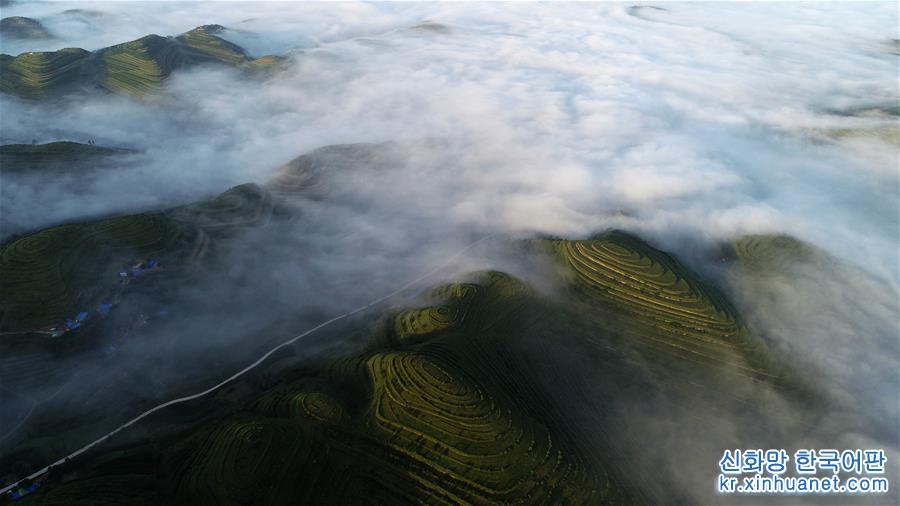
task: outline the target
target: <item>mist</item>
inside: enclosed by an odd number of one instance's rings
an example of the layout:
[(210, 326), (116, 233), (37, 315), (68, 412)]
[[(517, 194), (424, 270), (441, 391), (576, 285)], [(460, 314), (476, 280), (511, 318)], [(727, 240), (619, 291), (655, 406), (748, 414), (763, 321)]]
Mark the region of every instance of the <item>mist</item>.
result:
[[(0, 94), (2, 144), (71, 140), (136, 150), (122, 165), (79, 180), (5, 173), (0, 181), (0, 239), (63, 222), (172, 207), (216, 195), (240, 183), (268, 184), (281, 165), (329, 144), (373, 143), (376, 156), (353, 168), (342, 156), (322, 156), (321, 164), (332, 192), (326, 199), (289, 202), (297, 219), (244, 234), (241, 244), (225, 250), (212, 277), (176, 295), (191, 312), (176, 329), (163, 326), (151, 347), (136, 344), (123, 368), (157, 367), (146, 353), (191, 359), (195, 354), (246, 345), (246, 336), (267, 333), (274, 343), (297, 327), (361, 305), (434, 266), (479, 237), (520, 238), (542, 234), (580, 239), (613, 227), (635, 232), (658, 248), (672, 252), (723, 287), (778, 353), (823, 383), (836, 418), (805, 434), (805, 442), (823, 447), (886, 447), (896, 463), (900, 428), (900, 307), (900, 157), (897, 143), (871, 133), (898, 128), (898, 57), (889, 44), (900, 37), (897, 3), (803, 4), (660, 3), (661, 10), (627, 4), (405, 4), (106, 2), (16, 2), (3, 8), (3, 16), (28, 16), (41, 21), (54, 38), (39, 41), (1, 40), (4, 53), (79, 47), (94, 50), (154, 33), (174, 36), (206, 23), (226, 26), (222, 36), (255, 55), (285, 55), (285, 67), (270, 77), (251, 77), (229, 68), (197, 68), (173, 73), (160, 97), (145, 100), (89, 92), (42, 104)], [(623, 407), (660, 447), (669, 478), (690, 484), (681, 492), (688, 500), (709, 501), (713, 485), (702, 472), (711, 475), (718, 455), (679, 470), (676, 457), (694, 444), (721, 450), (723, 441), (748, 441), (736, 433), (749, 422), (737, 412), (721, 416), (720, 432), (707, 440), (679, 424), (675, 435), (655, 433), (656, 407), (638, 402)], [(795, 266), (757, 278), (724, 273), (705, 252), (742, 234), (787, 234), (812, 244), (834, 263)], [(437, 277), (444, 280), (486, 267), (513, 272), (552, 296), (554, 283), (496, 244), (482, 249)], [(777, 422), (787, 444), (799, 420), (788, 415)], [(208, 293), (235, 293), (230, 301), (207, 301)], [(635, 462), (652, 462), (637, 448)]]

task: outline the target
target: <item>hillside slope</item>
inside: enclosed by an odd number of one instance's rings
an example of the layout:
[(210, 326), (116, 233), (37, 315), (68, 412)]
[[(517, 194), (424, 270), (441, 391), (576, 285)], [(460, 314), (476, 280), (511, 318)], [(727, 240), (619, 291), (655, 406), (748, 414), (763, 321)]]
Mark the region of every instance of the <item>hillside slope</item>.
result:
[(0, 55), (0, 91), (28, 99), (41, 99), (81, 90), (102, 89), (112, 92), (140, 96), (157, 93), (166, 79), (177, 70), (203, 64), (225, 65), (254, 72), (278, 66), (279, 60), (272, 57), (252, 58), (242, 49), (218, 36), (225, 28), (218, 25), (204, 25), (176, 37), (164, 37), (157, 35), (148, 35), (139, 39), (91, 52), (77, 48), (67, 48), (51, 52), (28, 52), (16, 56)]

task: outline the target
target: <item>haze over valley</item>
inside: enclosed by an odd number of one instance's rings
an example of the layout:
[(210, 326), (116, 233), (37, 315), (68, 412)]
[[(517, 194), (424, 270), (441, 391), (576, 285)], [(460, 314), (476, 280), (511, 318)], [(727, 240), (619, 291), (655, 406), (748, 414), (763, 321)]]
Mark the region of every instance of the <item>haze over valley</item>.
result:
[(564, 3), (40, 2), (4, 1), (0, 31), (0, 468), (4, 499), (37, 504), (160, 504), (405, 503), (678, 504), (894, 504), (897, 490), (872, 495), (726, 496), (714, 489), (723, 449), (884, 448), (889, 476), (896, 476), (900, 444), (900, 88), (900, 14), (896, 3)]

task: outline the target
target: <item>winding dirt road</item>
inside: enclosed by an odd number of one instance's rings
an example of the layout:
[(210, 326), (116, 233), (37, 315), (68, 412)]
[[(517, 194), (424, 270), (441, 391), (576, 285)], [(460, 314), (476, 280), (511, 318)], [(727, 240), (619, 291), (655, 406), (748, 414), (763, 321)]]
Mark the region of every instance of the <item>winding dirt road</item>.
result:
[(211, 393), (242, 376), (257, 367), (277, 351), (293, 344), (304, 337), (335, 322), (348, 318), (355, 314), (366, 310), (398, 294), (436, 274), (450, 265), (463, 254), (492, 236), (486, 236), (471, 243), (451, 256), (439, 266), (410, 281), (389, 293), (353, 310), (334, 317), (315, 326), (289, 339), (274, 347), (244, 368), (218, 383), (200, 392), (168, 401), (149, 409), (138, 415), (94, 441), (42, 468), (29, 475), (25, 478), (10, 484), (0, 489), (0, 495), (17, 487), (25, 479), (36, 479), (49, 471), (50, 467), (62, 464), (68, 460), (78, 456), (110, 439), (111, 437), (133, 425), (150, 415), (167, 407), (186, 402), (202, 397)]

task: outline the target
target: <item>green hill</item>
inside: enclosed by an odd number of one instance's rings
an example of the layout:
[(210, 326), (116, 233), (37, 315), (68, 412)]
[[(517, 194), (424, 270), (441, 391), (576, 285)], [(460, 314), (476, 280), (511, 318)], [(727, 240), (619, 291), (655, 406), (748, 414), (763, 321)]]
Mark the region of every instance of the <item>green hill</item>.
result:
[(0, 146), (0, 172), (18, 172), (31, 170), (66, 169), (83, 170), (111, 163), (118, 157), (134, 153), (134, 151), (66, 141), (58, 141), (44, 144), (12, 144)]
[(168, 38), (155, 35), (149, 35), (137, 40), (103, 49), (96, 53), (103, 65), (102, 78), (99, 83), (102, 87), (114, 92), (123, 92), (138, 96), (152, 93), (158, 90), (162, 81), (178, 69), (204, 63), (214, 63), (237, 66), (250, 60), (241, 48), (214, 35), (224, 29), (216, 25), (210, 25), (197, 28), (175, 38)]
[(192, 50), (199, 56), (234, 65), (240, 64), (252, 60), (242, 48), (219, 37), (215, 34), (223, 32), (225, 28), (219, 25), (205, 25), (194, 29), (177, 37), (176, 40)]
[(47, 229), (10, 241), (0, 249), (0, 292), (5, 294), (0, 306), (0, 330), (5, 331), (27, 331), (58, 322), (84, 308), (94, 306), (105, 294), (103, 290), (117, 281), (116, 273), (123, 263), (135, 257), (164, 251), (178, 242), (182, 234), (174, 224), (164, 216), (157, 213), (148, 213), (88, 223), (64, 225)]
[(726, 257), (735, 260), (743, 267), (771, 269), (773, 266), (793, 262), (811, 259), (818, 254), (811, 246), (795, 238), (785, 235), (745, 235), (733, 239), (726, 247)]
[(270, 180), (266, 184), (267, 189), (274, 194), (284, 197), (302, 197), (315, 199), (338, 196), (344, 187), (340, 181), (354, 177), (362, 171), (378, 171), (387, 170), (402, 163), (402, 147), (392, 141), (383, 143), (363, 143), (332, 145), (319, 148), (295, 158), (276, 169)]
[(719, 290), (699, 278), (671, 255), (655, 249), (636, 237), (622, 232), (612, 231), (590, 240), (578, 241), (557, 240), (550, 243), (566, 270), (571, 293), (580, 303), (606, 316), (606, 325), (649, 352), (667, 357), (677, 357), (686, 361), (726, 368), (752, 377), (777, 381), (776, 373), (770, 368), (764, 342), (747, 331), (730, 302)]
[(0, 290), (4, 295), (0, 305), (0, 332), (28, 332), (56, 323), (80, 310), (94, 306), (107, 296), (117, 281), (117, 273), (124, 263), (152, 255), (171, 266), (193, 261), (203, 256), (218, 236), (236, 228), (263, 223), (269, 219), (273, 209), (269, 195), (254, 184), (237, 186), (215, 198), (163, 212), (145, 213), (53, 227), (10, 239), (0, 246)]
[(4, 37), (9, 37), (21, 39), (45, 39), (52, 36), (39, 21), (26, 17), (14, 16), (3, 18), (0, 22), (0, 34)]
[(260, 224), (268, 220), (272, 213), (274, 204), (269, 193), (260, 187), (252, 183), (237, 186), (213, 198), (173, 209), (169, 214), (176, 220), (199, 227), (210, 232)]
[[(616, 413), (617, 402), (661, 395), (694, 411), (697, 425), (714, 424), (716, 407), (759, 381), (780, 386), (793, 381), (741, 319), (726, 295), (673, 257), (632, 235), (613, 230), (589, 240), (536, 240), (526, 243), (529, 254), (550, 252), (566, 289), (562, 299), (540, 296), (525, 282), (498, 271), (481, 272), (425, 292), (417, 306), (393, 309), (357, 330), (371, 335), (363, 351), (295, 360), (286, 368), (278, 356), (225, 394), (194, 401), (196, 405), (173, 408), (142, 422), (144, 429), (58, 469), (32, 499), (37, 504), (113, 504), (129, 494), (130, 502), (186, 504), (309, 503), (354, 504), (364, 497), (376, 503), (507, 504), (640, 504), (650, 502), (646, 493), (653, 486), (626, 476), (631, 464), (612, 434), (627, 441), (641, 438)], [(260, 188), (250, 185), (235, 188), (214, 199), (166, 212), (168, 218), (214, 232), (221, 223), (238, 226), (256, 223), (266, 200)], [(755, 239), (737, 241), (729, 258), (748, 263), (799, 249), (786, 237), (772, 243)], [(592, 358), (590, 370), (565, 357), (580, 352)], [(749, 413), (767, 408), (745, 395), (742, 406)], [(594, 375), (616, 379), (609, 385), (592, 383)], [(62, 483), (58, 477), (76, 469), (77, 476)]]
[[(77, 481), (48, 488), (48, 492), (34, 498), (37, 504), (74, 503), (89, 500), (97, 504), (112, 503), (135, 483), (137, 499), (175, 503), (262, 504), (307, 503), (354, 504), (364, 497), (376, 503), (417, 504), (423, 501), (444, 504), (489, 504), (525, 502), (531, 504), (637, 504), (643, 500), (618, 477), (613, 458), (600, 459), (579, 449), (578, 435), (559, 422), (554, 402), (531, 377), (509, 348), (532, 293), (523, 283), (500, 272), (478, 274), (470, 283), (439, 288), (431, 297), (447, 297), (444, 303), (466, 311), (456, 324), (421, 333), (416, 343), (390, 341), (360, 354), (326, 362), (317, 367), (293, 369), (282, 375), (279, 381), (248, 397), (242, 408), (180, 435), (164, 436), (165, 445), (135, 445), (100, 458), (81, 470)], [(401, 313), (393, 321), (406, 319)]]
[(85, 65), (91, 53), (82, 49), (74, 48), (66, 48), (52, 52), (28, 52), (15, 57), (8, 55), (0, 55), (0, 91), (26, 98), (36, 99), (74, 89), (84, 84), (86, 80)]
[(112, 92), (141, 96), (159, 92), (164, 80), (179, 69), (204, 64), (219, 64), (254, 71), (277, 67), (279, 60), (271, 56), (253, 60), (239, 47), (217, 36), (224, 28), (217, 25), (205, 25), (176, 37), (162, 37), (158, 35), (148, 35), (139, 39), (98, 50), (92, 53), (82, 49), (68, 48), (53, 52), (28, 52), (15, 57), (4, 54), (0, 60), (0, 91), (26, 98), (36, 99), (82, 89), (102, 88)]
[[(664, 482), (637, 477), (632, 451), (647, 444), (646, 427), (631, 424), (628, 408), (652, 406), (702, 435), (735, 409), (748, 417), (776, 417), (787, 406), (801, 409), (803, 425), (821, 415), (811, 382), (773, 354), (762, 337), (741, 315), (728, 292), (675, 257), (634, 235), (613, 230), (586, 240), (542, 239), (506, 242), (508, 252), (545, 270), (557, 290), (543, 295), (521, 279), (499, 271), (475, 272), (376, 313), (370, 312), (319, 339), (339, 343), (346, 332), (358, 346), (319, 352), (316, 342), (283, 349), (252, 372), (209, 396), (166, 408), (51, 473), (30, 500), (36, 504), (283, 504), (354, 504), (367, 501), (384, 504), (644, 504), (659, 501)], [(265, 236), (239, 234), (280, 217), (280, 203), (295, 196), (329, 198), (322, 172), (356, 164), (372, 169), (387, 159), (369, 144), (321, 149), (283, 165), (268, 185), (244, 184), (202, 201), (166, 210), (56, 226), (11, 239), (0, 246), (0, 327), (2, 348), (20, 353), (4, 353), (3, 383), (32, 388), (53, 371), (54, 362), (35, 350), (44, 342), (27, 333), (103, 300), (123, 263), (152, 254), (172, 273), (172, 282), (188, 284), (194, 264), (219, 247)], [(60, 428), (59, 413), (46, 413), (42, 428), (0, 456), (5, 476), (21, 476), (109, 431), (110, 420), (70, 419)], [(747, 236), (723, 247), (721, 268), (746, 275), (812, 256), (812, 247), (786, 236)], [(153, 40), (152, 59), (164, 54), (170, 40)], [(255, 346), (279, 340), (261, 331), (251, 336)], [(147, 407), (128, 406), (116, 412), (119, 417)]]

